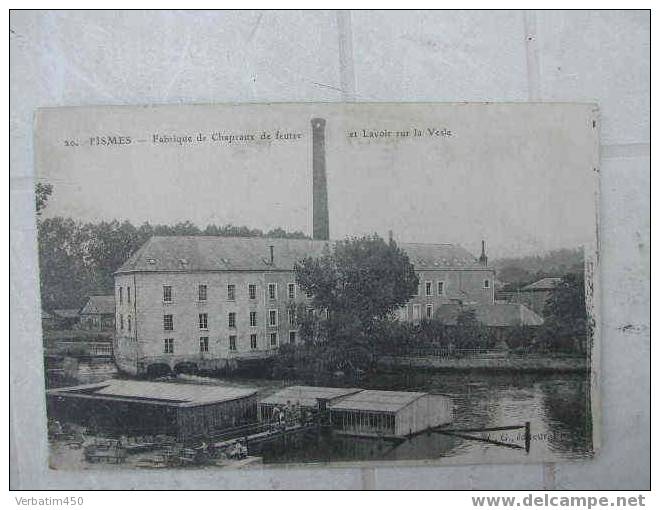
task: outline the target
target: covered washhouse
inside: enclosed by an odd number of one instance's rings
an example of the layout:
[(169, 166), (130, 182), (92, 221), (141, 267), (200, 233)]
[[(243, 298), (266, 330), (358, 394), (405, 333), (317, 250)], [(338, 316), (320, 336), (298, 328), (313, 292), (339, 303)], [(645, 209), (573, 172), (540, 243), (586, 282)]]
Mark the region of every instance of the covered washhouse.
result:
[(273, 409), (276, 407), (281, 410), (286, 406), (293, 407), (300, 407), (314, 413), (319, 410), (325, 411), (326, 406), (344, 397), (363, 391), (359, 388), (341, 388), (306, 386), (291, 386), (282, 389), (272, 394), (261, 399), (258, 404), (258, 415), (260, 420), (265, 422), (270, 421), (273, 415)]
[(255, 421), (257, 412), (257, 390), (253, 388), (143, 381), (117, 379), (93, 384), (47, 390), (48, 417), (62, 421), (80, 424), (100, 433), (114, 433), (126, 435), (137, 435), (160, 434), (174, 437), (183, 442), (212, 436), (221, 431)]
[(401, 437), (415, 434), (429, 428), (440, 426), (451, 422), (453, 418), (453, 404), (448, 396), (419, 392), (388, 391), (376, 390), (363, 390), (334, 401), (328, 404), (332, 426), (337, 431), (349, 435)]

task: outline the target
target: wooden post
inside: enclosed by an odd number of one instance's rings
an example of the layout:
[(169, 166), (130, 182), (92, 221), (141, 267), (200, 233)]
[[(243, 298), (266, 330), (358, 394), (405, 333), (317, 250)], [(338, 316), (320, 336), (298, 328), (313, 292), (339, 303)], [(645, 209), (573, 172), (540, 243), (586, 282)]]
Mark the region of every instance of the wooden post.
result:
[(530, 422), (528, 421), (526, 422), (525, 423), (525, 449), (527, 453), (529, 453), (531, 444), (531, 431)]

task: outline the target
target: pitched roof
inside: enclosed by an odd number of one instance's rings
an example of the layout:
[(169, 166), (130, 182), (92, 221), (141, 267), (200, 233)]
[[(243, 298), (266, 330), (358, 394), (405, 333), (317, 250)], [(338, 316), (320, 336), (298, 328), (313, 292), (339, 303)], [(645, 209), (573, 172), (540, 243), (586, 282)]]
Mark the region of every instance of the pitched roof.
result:
[(102, 398), (142, 401), (174, 405), (196, 405), (220, 402), (255, 395), (258, 389), (249, 387), (235, 387), (178, 383), (112, 379), (99, 383), (49, 390), (50, 394), (70, 395), (74, 396), (78, 395), (90, 397), (96, 396)]
[(364, 411), (387, 412), (396, 412), (418, 399), (428, 394), (421, 392), (387, 391), (379, 390), (365, 390), (348, 396), (328, 405), (331, 410), (353, 410)]
[(433, 316), (447, 325), (455, 325), (459, 314), (463, 311), (474, 308), (477, 319), (483, 324), (489, 327), (526, 326), (539, 326), (543, 324), (543, 318), (522, 304), (514, 303), (496, 303), (494, 304), (484, 304), (466, 305), (450, 304), (440, 305)]
[(102, 295), (100, 296), (90, 296), (87, 302), (80, 312), (81, 315), (86, 314), (115, 314), (115, 300), (114, 295)]
[[(181, 272), (194, 271), (225, 271), (238, 270), (251, 271), (292, 270), (296, 262), (308, 256), (317, 257), (326, 250), (330, 250), (334, 242), (302, 239), (279, 239), (258, 237), (250, 238), (210, 236), (154, 236), (139, 249), (118, 269), (117, 273), (173, 271)], [(412, 264), (421, 269), (464, 268), (482, 268), (471, 253), (457, 245), (443, 244), (402, 243), (398, 245), (407, 253)], [(270, 246), (273, 246), (273, 265), (270, 264)]]
[(562, 279), (561, 277), (547, 277), (540, 280), (530, 284), (522, 288), (521, 291), (551, 290), (555, 288), (561, 283)]
[(331, 400), (346, 396), (363, 390), (356, 388), (341, 388), (325, 387), (303, 386), (292, 386), (283, 389), (275, 393), (260, 400), (261, 404), (283, 405), (289, 402), (309, 407), (313, 407), (317, 405), (317, 399), (320, 398)]
[(57, 310), (52, 310), (52, 314), (55, 316), (62, 318), (69, 319), (78, 318), (79, 316), (79, 310), (77, 309), (55, 309)]

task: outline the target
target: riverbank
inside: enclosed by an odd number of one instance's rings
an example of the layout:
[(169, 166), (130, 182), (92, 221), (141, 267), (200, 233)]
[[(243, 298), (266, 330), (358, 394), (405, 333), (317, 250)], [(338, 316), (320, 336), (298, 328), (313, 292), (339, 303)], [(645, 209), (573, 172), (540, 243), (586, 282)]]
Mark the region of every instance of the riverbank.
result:
[(489, 357), (453, 358), (447, 358), (431, 356), (384, 356), (379, 361), (379, 367), (389, 369), (393, 368), (453, 370), (478, 370), (516, 372), (585, 372), (589, 370), (589, 363), (587, 356), (577, 357), (567, 356), (563, 357), (555, 356), (511, 356)]

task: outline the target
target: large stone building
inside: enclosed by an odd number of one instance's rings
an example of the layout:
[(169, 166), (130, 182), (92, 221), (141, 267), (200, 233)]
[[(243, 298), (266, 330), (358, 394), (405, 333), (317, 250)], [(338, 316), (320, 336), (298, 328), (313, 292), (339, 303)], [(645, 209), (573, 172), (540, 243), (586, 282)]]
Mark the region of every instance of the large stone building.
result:
[[(299, 341), (292, 305), (307, 301), (295, 282), (293, 269), (295, 262), (307, 256), (318, 256), (331, 247), (332, 242), (323, 240), (212, 237), (204, 236), (178, 236), (174, 237), (152, 237), (115, 274), (116, 330), (115, 357), (120, 368), (130, 373), (148, 373), (164, 368), (174, 369), (193, 366), (199, 369), (223, 369), (238, 361), (271, 356), (280, 345)], [(459, 246), (443, 244), (405, 244), (401, 246), (415, 267), (420, 283), (417, 294), (399, 312), (402, 320), (419, 320), (432, 317), (441, 305), (451, 303), (474, 305), (493, 304), (494, 270)]]

